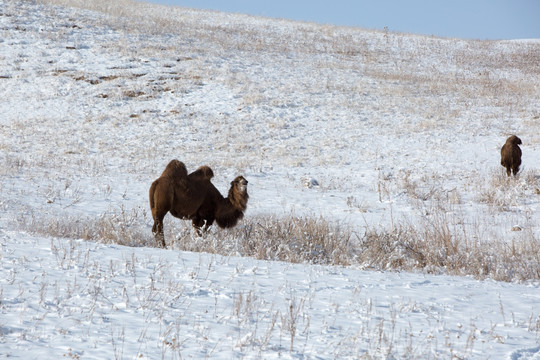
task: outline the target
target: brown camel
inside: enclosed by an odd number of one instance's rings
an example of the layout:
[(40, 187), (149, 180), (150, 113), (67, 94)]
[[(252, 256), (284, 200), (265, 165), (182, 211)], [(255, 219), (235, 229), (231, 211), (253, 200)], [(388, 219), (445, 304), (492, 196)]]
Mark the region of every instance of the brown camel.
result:
[(149, 192), (150, 205), (154, 222), (152, 229), (157, 242), (163, 247), (167, 246), (164, 239), (163, 220), (168, 211), (172, 216), (182, 219), (191, 219), (197, 233), (201, 235), (201, 227), (206, 223), (204, 230), (206, 231), (215, 219), (219, 227), (230, 227), (235, 226), (238, 220), (242, 218), (246, 207), (248, 198), (247, 189), (247, 181), (242, 177), (238, 177), (232, 182), (228, 197), (224, 198), (210, 181), (214, 174), (211, 168), (207, 166), (202, 166), (195, 171), (188, 175), (185, 165), (177, 160), (172, 160), (159, 178), (152, 183)]
[(519, 146), (522, 142), (520, 138), (515, 135), (512, 135), (507, 139), (505, 144), (501, 147), (501, 165), (506, 168), (507, 175), (509, 176), (513, 173), (515, 177), (519, 171), (521, 160), (522, 152)]

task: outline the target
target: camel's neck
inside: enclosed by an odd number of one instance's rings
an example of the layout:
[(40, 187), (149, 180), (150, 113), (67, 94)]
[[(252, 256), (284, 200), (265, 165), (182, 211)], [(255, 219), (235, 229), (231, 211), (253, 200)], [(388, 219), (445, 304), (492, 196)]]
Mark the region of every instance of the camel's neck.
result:
[(247, 193), (243, 194), (241, 194), (235, 191), (234, 187), (231, 187), (229, 191), (227, 199), (235, 209), (242, 211), (245, 211), (247, 207), (248, 195)]

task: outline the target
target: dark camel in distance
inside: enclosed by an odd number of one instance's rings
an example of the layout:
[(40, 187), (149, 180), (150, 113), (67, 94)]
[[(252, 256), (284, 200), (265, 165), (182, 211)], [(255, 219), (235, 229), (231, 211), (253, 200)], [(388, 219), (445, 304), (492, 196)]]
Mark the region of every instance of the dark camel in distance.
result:
[(515, 135), (512, 135), (507, 139), (505, 144), (501, 147), (501, 165), (506, 168), (507, 175), (509, 176), (513, 173), (515, 177), (519, 171), (521, 160), (522, 152), (519, 146), (522, 142), (520, 138)]

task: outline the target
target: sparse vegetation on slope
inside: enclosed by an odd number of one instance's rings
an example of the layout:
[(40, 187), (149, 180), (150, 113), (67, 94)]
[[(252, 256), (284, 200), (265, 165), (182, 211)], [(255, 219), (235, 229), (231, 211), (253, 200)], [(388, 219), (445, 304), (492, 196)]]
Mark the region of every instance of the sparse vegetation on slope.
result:
[[(540, 349), (529, 347), (539, 342), (540, 196), (540, 111), (540, 41), (464, 41), (158, 6), (133, 1), (33, 0), (0, 0), (0, 272), (0, 356), (34, 358), (314, 358), (479, 358), (507, 356), (512, 359), (538, 356)], [(204, 237), (195, 236), (188, 221), (164, 217), (168, 250), (155, 249), (147, 189), (171, 159), (181, 159), (190, 170), (206, 164), (216, 172), (212, 182), (221, 194), (239, 173), (249, 181), (249, 204), (244, 219), (232, 230), (211, 229)], [(500, 164), (500, 147), (511, 133), (522, 138), (523, 163), (517, 177), (508, 177)]]
[[(3, 30), (6, 39), (34, 34), (24, 42), (40, 40), (35, 51), (50, 60), (37, 66), (23, 50), (6, 53), (3, 60), (6, 85), (15, 86), (19, 77), (31, 77), (43, 88), (6, 96), (8, 107), (25, 98), (35, 99), (23, 117), (7, 113), (10, 124), (2, 129), (6, 139), (21, 139), (3, 142), (3, 188), (11, 191), (6, 203), (22, 228), (42, 234), (152, 247), (144, 191), (170, 158), (178, 158), (194, 167), (207, 163), (227, 177), (239, 172), (254, 177), (254, 205), (241, 228), (197, 239), (172, 220), (170, 238), (178, 237), (175, 248), (299, 262), (365, 266), (380, 269), (413, 270), (494, 278), (509, 281), (537, 279), (539, 274), (531, 270), (538, 262), (538, 212), (540, 181), (533, 154), (538, 153), (538, 120), (540, 43), (534, 42), (465, 41), (266, 19), (177, 8), (166, 8), (137, 2), (75, 1), (42, 0), (37, 3), (75, 6), (86, 11), (43, 5), (42, 10), (65, 19), (59, 25), (15, 24), (25, 10), (18, 2), (9, 3), (3, 12), (13, 20), (13, 28)], [(503, 179), (498, 170), (498, 147), (508, 132), (524, 134), (524, 170), (518, 179)], [(317, 185), (303, 188), (305, 173), (318, 177)], [(277, 197), (279, 212), (264, 199)], [(321, 211), (297, 211), (315, 204)], [(16, 200), (32, 196), (33, 203)], [(93, 10), (106, 15), (95, 18)], [(32, 185), (22, 187), (18, 179)], [(277, 187), (291, 189), (286, 194)]]

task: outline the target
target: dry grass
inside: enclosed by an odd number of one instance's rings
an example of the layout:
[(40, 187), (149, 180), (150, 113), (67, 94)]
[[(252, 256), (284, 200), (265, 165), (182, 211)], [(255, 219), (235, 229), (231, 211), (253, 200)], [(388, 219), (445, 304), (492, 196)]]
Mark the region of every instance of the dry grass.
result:
[(395, 229), (369, 229), (361, 242), (361, 257), (358, 262), (369, 268), (380, 270), (397, 270), (414, 271), (418, 270), (429, 273), (465, 276), (472, 276), (478, 279), (484, 279), (489, 278), (500, 281), (517, 282), (540, 279), (540, 244), (531, 232), (527, 231), (517, 238), (481, 240), (474, 231), (472, 227), (468, 230), (464, 225), (454, 226), (441, 214), (436, 214), (419, 226), (401, 225)]
[(118, 244), (118, 245), (139, 247), (144, 246), (154, 246), (155, 242), (153, 237), (143, 225), (146, 221), (146, 211), (139, 209), (134, 209), (128, 210), (121, 208), (115, 211), (104, 213), (97, 217), (53, 216), (46, 216), (32, 212), (27, 216), (18, 219), (18, 226), (22, 229), (34, 233), (48, 236), (72, 239), (81, 239), (91, 241), (97, 241), (109, 244)]
[[(321, 26), (299, 22), (283, 22), (283, 29), (279, 28), (279, 22), (275, 21), (271, 26), (261, 26), (250, 17), (236, 19), (239, 23), (229, 21), (225, 14), (213, 13), (210, 20), (205, 12), (182, 8), (168, 8), (164, 16), (162, 7), (156, 6), (149, 7), (141, 3), (125, 0), (112, 3), (107, 1), (53, 0), (40, 0), (44, 3), (67, 5), (102, 12), (111, 16), (103, 19), (109, 26), (122, 28), (133, 33), (155, 34), (174, 33), (192, 40), (191, 46), (208, 52), (208, 47), (200, 44), (210, 43), (216, 45), (218, 49), (237, 50), (248, 53), (295, 54), (314, 54), (337, 55), (335, 60), (328, 59), (321, 67), (340, 68), (349, 67), (375, 79), (399, 85), (391, 87), (393, 92), (410, 94), (417, 98), (421, 95), (427, 95), (435, 100), (453, 94), (456, 103), (484, 101), (491, 98), (494, 106), (518, 108), (530, 97), (537, 97), (537, 80), (540, 73), (536, 64), (540, 63), (540, 43), (520, 44), (510, 51), (502, 51), (496, 41), (470, 41), (421, 37), (384, 31), (360, 33), (356, 30), (332, 26)], [(447, 61), (437, 68), (421, 66), (425, 59), (440, 57), (443, 52)], [(357, 84), (340, 84), (345, 92), (356, 90)], [(449, 41), (455, 43), (453, 52), (447, 54)], [(247, 25), (247, 18), (257, 25)], [(149, 45), (148, 51), (159, 50)], [(441, 103), (441, 110), (448, 107)], [(170, 16), (174, 12), (177, 16)]]
[(502, 168), (497, 168), (496, 170), (492, 170), (486, 182), (477, 184), (479, 187), (476, 192), (479, 195), (477, 200), (481, 203), (487, 204), (493, 212), (510, 211), (514, 208), (521, 206), (527, 203), (528, 199), (536, 197), (540, 194), (540, 180), (535, 170), (532, 169), (519, 172), (518, 177), (508, 177)]
[[(213, 230), (201, 237), (177, 219), (166, 218), (166, 240), (168, 247), (185, 251), (214, 253), (226, 256), (245, 256), (259, 259), (316, 264), (351, 266), (358, 266), (365, 269), (400, 271), (420, 271), (428, 273), (470, 276), (480, 279), (490, 278), (498, 281), (517, 282), (540, 279), (540, 243), (530, 229), (520, 229), (507, 238), (489, 238), (474, 224), (468, 226), (462, 221), (449, 218), (443, 210), (435, 210), (418, 224), (400, 223), (390, 228), (367, 227), (362, 233), (342, 224), (329, 222), (321, 218), (295, 217), (276, 218), (271, 216), (246, 219), (242, 225), (230, 230)], [(42, 235), (74, 239), (82, 239), (131, 246), (157, 246), (150, 232), (145, 211), (119, 209), (119, 211), (94, 218), (47, 218), (31, 216), (20, 220), (19, 227)]]

